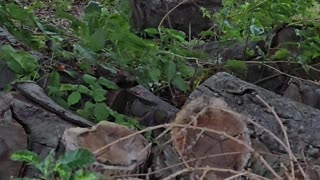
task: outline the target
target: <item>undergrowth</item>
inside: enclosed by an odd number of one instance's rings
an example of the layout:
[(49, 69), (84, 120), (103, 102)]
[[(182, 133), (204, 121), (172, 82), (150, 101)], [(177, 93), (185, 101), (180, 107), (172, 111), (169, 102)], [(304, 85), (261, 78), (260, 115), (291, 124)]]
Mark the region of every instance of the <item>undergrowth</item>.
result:
[[(208, 59), (207, 54), (193, 50), (193, 46), (203, 43), (212, 36), (221, 41), (227, 40), (246, 41), (265, 41), (268, 49), (259, 51), (261, 57), (265, 60), (278, 60), (293, 61), (302, 65), (307, 72), (314, 61), (320, 57), (319, 16), (319, 2), (315, 0), (244, 0), (240, 1), (230, 0), (223, 0), (223, 7), (220, 12), (213, 15), (207, 10), (202, 8), (203, 15), (211, 19), (219, 28), (219, 34), (210, 30), (201, 33), (202, 38), (189, 41), (185, 33), (174, 29), (162, 28), (150, 28), (138, 33), (131, 28), (130, 9), (126, 2), (119, 0), (96, 2), (92, 1), (85, 6), (82, 14), (73, 15), (72, 1), (65, 0), (53, 1), (31, 1), (25, 2), (16, 0), (15, 2), (0, 4), (0, 26), (5, 28), (24, 45), (23, 46), (13, 47), (9, 45), (2, 46), (0, 50), (0, 57), (16, 75), (18, 80), (32, 80), (42, 84), (50, 96), (63, 107), (77, 111), (81, 115), (96, 122), (104, 120), (111, 120), (129, 127), (139, 129), (143, 128), (133, 119), (119, 114), (106, 105), (107, 92), (121, 88), (106, 77), (96, 77), (96, 71), (98, 67), (115, 74), (125, 70), (133, 76), (135, 81), (151, 90), (156, 91), (164, 87), (174, 88), (184, 93), (190, 92), (194, 87), (192, 83), (198, 84), (203, 78), (201, 74), (202, 68), (197, 64), (199, 59)], [(273, 54), (269, 54), (271, 41), (270, 32), (277, 27), (295, 27), (297, 36), (302, 37), (303, 41), (295, 42), (295, 46), (303, 49), (302, 53), (297, 56), (291, 56), (287, 48), (280, 48)], [(27, 162), (32, 165), (36, 165), (37, 169), (42, 172), (45, 177), (50, 177), (54, 174), (65, 173), (69, 174), (73, 169), (62, 169), (61, 160), (55, 161), (54, 154), (50, 153), (43, 164), (36, 155), (29, 152), (13, 154), (13, 159)], [(47, 8), (53, 9), (53, 18), (58, 21), (53, 24), (46, 19), (38, 16), (39, 10)], [(245, 62), (231, 60), (225, 67), (236, 69), (245, 69)], [(37, 51), (43, 53), (47, 58), (41, 59), (34, 52)], [(52, 167), (50, 173), (44, 170), (44, 165)], [(68, 82), (63, 82), (66, 77), (72, 80)], [(81, 170), (80, 175), (85, 175)], [(51, 164), (46, 162), (56, 162)]]

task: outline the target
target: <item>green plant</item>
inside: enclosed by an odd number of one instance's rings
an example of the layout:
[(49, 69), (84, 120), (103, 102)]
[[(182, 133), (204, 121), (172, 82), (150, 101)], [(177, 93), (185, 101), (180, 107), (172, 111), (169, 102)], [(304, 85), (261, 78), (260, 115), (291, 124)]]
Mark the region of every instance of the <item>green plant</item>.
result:
[[(11, 159), (15, 161), (24, 162), (38, 170), (40, 173), (40, 177), (36, 178), (39, 179), (49, 180), (58, 179), (67, 180), (71, 179), (78, 180), (83, 179), (90, 180), (94, 180), (99, 179), (98, 175), (92, 172), (85, 171), (83, 168), (88, 166), (92, 164), (95, 160), (94, 155), (90, 151), (83, 149), (78, 149), (80, 150), (69, 151), (60, 156), (56, 161), (55, 154), (53, 150), (51, 150), (47, 157), (43, 160), (36, 154), (30, 151), (25, 150), (16, 152), (11, 155)], [(27, 179), (26, 177), (21, 179)]]
[(82, 116), (89, 119), (93, 120), (97, 122), (104, 120), (112, 120), (119, 124), (126, 125), (127, 127), (140, 129), (142, 128), (137, 121), (132, 118), (122, 115), (114, 111), (106, 105), (105, 101), (106, 99), (106, 94), (108, 90), (114, 90), (118, 88), (118, 86), (112, 82), (102, 77), (98, 78), (88, 74), (85, 74), (81, 77), (85, 84), (66, 84), (60, 82), (60, 77), (59, 73), (55, 71), (50, 74), (50, 84), (48, 88), (48, 92), (51, 97), (57, 102), (66, 108), (75, 108), (78, 113)]
[[(51, 6), (48, 2), (35, 2), (30, 6), (21, 7), (14, 3), (0, 5), (0, 25), (6, 27), (18, 40), (31, 49), (46, 53), (50, 52), (50, 59), (45, 62), (38, 60), (25, 51), (6, 47), (3, 48), (4, 54), (3, 58), (9, 65), (11, 69), (19, 75), (18, 79), (28, 79), (36, 81), (40, 78), (46, 82), (48, 94), (63, 107), (73, 109), (83, 116), (96, 121), (109, 120), (135, 128), (141, 128), (137, 122), (110, 109), (105, 103), (107, 91), (118, 88), (115, 84), (103, 77), (96, 77), (94, 67), (99, 66), (106, 67), (111, 65), (111, 69), (123, 69), (130, 72), (139, 83), (152, 90), (167, 86), (174, 87), (184, 92), (190, 91), (189, 82), (195, 75), (195, 69), (192, 64), (200, 58), (206, 58), (206, 54), (190, 50), (198, 41), (187, 41), (184, 33), (177, 30), (162, 28), (160, 32), (155, 29), (146, 29), (141, 37), (135, 34), (130, 25), (130, 10), (127, 2), (117, 0), (100, 3), (92, 1), (85, 7), (83, 17), (76, 17), (66, 11), (69, 7), (71, 1), (63, 0), (58, 2), (67, 1), (64, 7), (61, 2)], [(53, 25), (34, 15), (35, 10), (44, 7), (54, 8), (54, 17), (68, 22), (62, 26)], [(59, 70), (54, 67), (61, 63), (74, 66), (74, 71), (62, 70), (74, 79), (82, 75), (82, 82), (74, 83), (62, 83)], [(43, 72), (42, 77), (38, 76), (39, 71)], [(146, 40), (144, 36), (154, 37)]]
[(39, 69), (39, 65), (36, 59), (30, 54), (24, 51), (18, 51), (12, 48), (11, 46), (5, 45), (0, 48), (0, 59), (4, 60), (12, 71), (16, 73), (18, 79), (23, 80), (34, 80), (38, 78), (39, 78), (38, 69)]
[(219, 30), (221, 33), (220, 39), (225, 40), (236, 40), (245, 41), (252, 40), (250, 41), (264, 40), (270, 44), (269, 32), (275, 28), (284, 26), (291, 27), (297, 27), (296, 31), (297, 35), (302, 37), (303, 41), (295, 43), (295, 46), (303, 49), (303, 53), (300, 53), (298, 57), (289, 57), (292, 55), (287, 52), (285, 48), (280, 48), (274, 57), (276, 59), (292, 59), (304, 65), (311, 63), (313, 59), (319, 58), (320, 47), (318, 42), (319, 38), (318, 34), (320, 26), (317, 19), (318, 17), (317, 8), (314, 8), (320, 6), (319, 2), (314, 0), (286, 0), (282, 1), (274, 0), (245, 0), (241, 1), (227, 0), (223, 2), (223, 7), (221, 11), (211, 16), (204, 8), (203, 10), (204, 16), (211, 17), (219, 26)]

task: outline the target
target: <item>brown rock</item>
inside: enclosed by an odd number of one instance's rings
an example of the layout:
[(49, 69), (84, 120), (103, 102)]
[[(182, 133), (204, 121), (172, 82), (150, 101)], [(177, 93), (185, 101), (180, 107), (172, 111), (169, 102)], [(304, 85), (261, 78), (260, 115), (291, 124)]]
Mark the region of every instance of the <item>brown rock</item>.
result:
[[(97, 162), (92, 166), (92, 170), (100, 172), (110, 179), (114, 175), (118, 175), (122, 174), (135, 172), (140, 165), (146, 160), (150, 152), (150, 148), (146, 148), (147, 142), (141, 134), (125, 139), (114, 144), (107, 148), (105, 152), (99, 153), (96, 152)], [(93, 152), (104, 146), (109, 144), (133, 133), (133, 131), (125, 127), (111, 122), (104, 121), (91, 128), (71, 128), (66, 130), (63, 135), (63, 142), (67, 150), (72, 150), (80, 148), (85, 148)]]
[[(184, 128), (174, 128), (172, 131), (172, 135), (174, 139), (175, 148), (183, 159), (188, 162), (188, 166), (195, 167), (208, 167), (206, 166), (217, 168), (237, 170), (242, 170), (246, 164), (250, 155), (248, 148), (239, 142), (219, 134), (202, 130), (196, 130), (188, 127), (186, 130), (181, 130)], [(181, 110), (176, 116), (175, 123), (205, 128), (226, 133), (231, 136), (235, 137), (240, 141), (250, 146), (250, 141), (248, 131), (245, 123), (247, 118), (229, 109), (225, 102), (221, 99), (204, 97), (200, 97), (192, 101)], [(213, 173), (209, 172), (207, 177), (214, 177), (217, 179), (223, 179), (232, 175), (232, 174), (225, 172), (217, 172)], [(202, 172), (196, 175), (201, 176)], [(193, 161), (189, 161), (187, 160), (196, 159)]]

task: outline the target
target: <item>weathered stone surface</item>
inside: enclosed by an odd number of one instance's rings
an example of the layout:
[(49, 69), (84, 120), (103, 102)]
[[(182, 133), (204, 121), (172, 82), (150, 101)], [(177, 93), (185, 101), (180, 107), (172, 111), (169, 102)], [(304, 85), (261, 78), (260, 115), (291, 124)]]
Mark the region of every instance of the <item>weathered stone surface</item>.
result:
[[(172, 28), (183, 31), (188, 35), (190, 30), (192, 35), (196, 36), (202, 31), (207, 30), (214, 25), (209, 18), (204, 18), (200, 8), (201, 7), (207, 8), (211, 13), (215, 13), (221, 8), (222, 4), (222, 0), (195, 0), (191, 1), (181, 0), (152, 0), (154, 1), (146, 0), (131, 0), (133, 7), (133, 18), (134, 24), (137, 29), (142, 30), (146, 28), (154, 27), (155, 29), (159, 25), (163, 18), (168, 12), (172, 10), (172, 11), (163, 22), (163, 26)], [(171, 9), (176, 8), (173, 10)]]
[(6, 180), (11, 178), (9, 176), (18, 177), (22, 167), (22, 163), (10, 160), (10, 155), (15, 152), (19, 150), (23, 150), (27, 149), (27, 142), (28, 138), (22, 126), (18, 123), (16, 121), (12, 115), (12, 113), (10, 109), (10, 105), (2, 98), (0, 98), (0, 179)]
[[(147, 159), (151, 149), (147, 147), (147, 142), (141, 134), (131, 137), (125, 139), (120, 142), (120, 139), (134, 133), (136, 132), (123, 126), (114, 123), (103, 121), (97, 125), (90, 128), (72, 128), (68, 129), (64, 132), (62, 140), (65, 146), (66, 150), (74, 150), (80, 148), (85, 148), (91, 151), (96, 153), (97, 159), (96, 163), (91, 168), (96, 171), (101, 172), (109, 179), (116, 175), (120, 175), (126, 173), (133, 173), (138, 169), (139, 165), (143, 164)], [(118, 140), (118, 142), (103, 150), (99, 149), (105, 146)]]
[[(175, 147), (182, 159), (187, 162), (188, 166), (196, 168), (199, 167), (205, 167), (229, 169), (240, 171), (242, 171), (250, 158), (251, 144), (248, 130), (245, 123), (247, 118), (231, 110), (222, 99), (203, 97), (199, 97), (183, 107), (176, 115), (175, 123), (185, 125), (185, 127), (173, 128), (171, 133), (173, 138)], [(224, 179), (233, 175), (232, 173), (226, 172), (208, 172), (206, 178), (210, 177), (216, 179)], [(237, 140), (221, 135), (224, 133), (237, 139)], [(192, 129), (192, 127), (204, 128), (203, 130), (197, 129)], [(220, 132), (220, 134), (208, 131), (212, 130)], [(199, 176), (204, 172), (194, 172)], [(240, 142), (244, 143), (245, 145), (238, 143)], [(189, 126), (190, 128), (183, 129)]]
[[(17, 92), (12, 92), (14, 93), (2, 94), (0, 96), (0, 118), (7, 119), (12, 116), (15, 122), (16, 121), (21, 128), (16, 132), (10, 129), (18, 138), (22, 134), (26, 140), (28, 136), (28, 147), (27, 144), (27, 139), (26, 141), (24, 146), (22, 142), (18, 144), (23, 145), (21, 149), (26, 150), (30, 150), (40, 155), (41, 159), (47, 156), (50, 150), (57, 148), (59, 144), (61, 136), (66, 128), (74, 127), (75, 125), (69, 123), (56, 114), (49, 112), (28, 100), (24, 96)], [(30, 168), (26, 168), (21, 173), (28, 177), (33, 177), (39, 172), (37, 172)], [(2, 130), (1, 130), (0, 134), (7, 132)], [(11, 134), (12, 138), (17, 138), (12, 134)], [(8, 163), (2, 166), (4, 167), (8, 166)], [(0, 138), (2, 138), (1, 134)], [(23, 127), (22, 129), (21, 124)]]
[(65, 109), (52, 100), (51, 98), (46, 95), (44, 91), (40, 86), (33, 82), (18, 82), (14, 84), (13, 83), (14, 88), (20, 91), (23, 95), (42, 106), (45, 110), (46, 109), (51, 112), (54, 113), (62, 118), (66, 121), (68, 121), (73, 124), (86, 127), (90, 127), (90, 126), (94, 125), (94, 123), (88, 120)]
[[(254, 121), (270, 131), (284, 142), (283, 131), (274, 116), (258, 98), (256, 95), (258, 95), (274, 108), (279, 117), (286, 128), (292, 150), (296, 157), (301, 157), (301, 152), (307, 157), (307, 163), (319, 165), (320, 143), (320, 110), (295, 102), (254, 85), (241, 80), (227, 73), (218, 73), (207, 80), (190, 95), (189, 101), (200, 96), (205, 96), (223, 98), (224, 100), (232, 110), (250, 117)], [(251, 137), (256, 139), (255, 141), (261, 142), (268, 151), (273, 153), (273, 156), (278, 158), (275, 163), (271, 166), (279, 171), (279, 163), (287, 162), (286, 151), (270, 134), (266, 133), (263, 129), (259, 128), (251, 123), (247, 123)], [(270, 162), (275, 161), (270, 158)]]
[(4, 62), (0, 58), (0, 77), (7, 77), (5, 78), (0, 78), (0, 90), (4, 88), (8, 85), (14, 80), (15, 80), (15, 75)]

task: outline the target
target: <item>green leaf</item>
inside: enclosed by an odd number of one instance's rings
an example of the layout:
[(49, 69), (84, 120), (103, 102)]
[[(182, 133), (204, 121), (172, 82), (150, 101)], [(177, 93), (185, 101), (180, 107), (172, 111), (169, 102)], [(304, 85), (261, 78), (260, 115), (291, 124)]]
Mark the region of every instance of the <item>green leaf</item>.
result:
[(102, 7), (100, 3), (99, 2), (91, 1), (90, 1), (86, 8), (84, 10), (86, 16), (92, 16), (99, 15), (102, 11)]
[(244, 61), (234, 60), (230, 60), (228, 61), (227, 61), (224, 67), (227, 69), (232, 70), (238, 70), (243, 71), (247, 69), (246, 63)]
[(151, 68), (149, 72), (148, 72), (150, 77), (153, 82), (155, 82), (159, 81), (161, 75), (161, 71), (157, 68), (152, 68), (152, 70)]
[(89, 95), (91, 91), (90, 89), (89, 91), (89, 88), (85, 86), (81, 85), (79, 85), (77, 91), (83, 94)]
[(86, 118), (91, 118), (93, 115), (93, 110), (95, 106), (94, 104), (90, 102), (86, 102), (85, 105), (84, 109), (78, 109), (77, 112), (78, 113), (82, 116)]
[(15, 161), (24, 162), (28, 163), (30, 165), (34, 165), (32, 166), (38, 167), (37, 164), (38, 166), (41, 162), (41, 160), (38, 155), (30, 151), (26, 150), (21, 150), (19, 151), (18, 151), (14, 153), (10, 156), (11, 159)]
[(9, 3), (11, 4), (7, 5), (7, 9), (10, 14), (10, 17), (19, 21), (23, 23), (27, 23), (32, 24), (34, 23), (34, 16), (31, 12), (26, 9), (21, 8), (15, 4), (13, 3)]
[(79, 102), (81, 98), (81, 94), (77, 91), (76, 91), (72, 93), (68, 96), (67, 102), (69, 106), (73, 105)]
[(61, 84), (60, 89), (60, 91), (71, 91), (76, 90), (77, 86), (78, 85), (66, 84)]
[(114, 90), (119, 88), (116, 84), (109, 80), (103, 77), (101, 77), (98, 79), (98, 83), (104, 86), (109, 89), (113, 89)]
[(159, 33), (158, 29), (154, 28), (148, 28), (143, 31), (145, 32), (149, 35), (154, 36), (154, 35), (158, 35)]
[(184, 32), (173, 29), (166, 29), (165, 27), (164, 31), (168, 37), (175, 39), (181, 42), (184, 42), (185, 40), (186, 35), (185, 34)]
[(250, 27), (250, 31), (251, 35), (255, 36), (256, 37), (264, 33), (264, 29), (262, 27), (258, 27), (255, 25), (251, 25)]
[(104, 49), (106, 38), (105, 31), (102, 29), (96, 29), (93, 35), (91, 36), (89, 44), (90, 48), (95, 52), (100, 51), (103, 47)]
[(54, 71), (50, 73), (49, 76), (49, 81), (51, 86), (59, 87), (61, 85), (60, 80), (60, 74), (56, 71)]
[(105, 103), (97, 103), (94, 108), (94, 115), (96, 119), (98, 122), (103, 120), (107, 120), (108, 116), (109, 116), (109, 112), (107, 107)]
[(16, 73), (21, 73), (23, 72), (23, 68), (22, 68), (21, 64), (14, 60), (14, 58), (12, 58), (12, 54), (13, 55), (17, 54), (17, 51), (13, 48), (11, 46), (5, 45), (6, 46), (2, 46), (0, 50), (0, 57), (4, 59), (5, 61), (6, 59), (6, 62), (9, 68)]
[(210, 37), (216, 35), (216, 33), (211, 30), (210, 31), (209, 30), (205, 31), (200, 32), (200, 34), (199, 35), (203, 37)]
[(185, 64), (187, 63), (180, 62), (180, 63), (178, 62), (177, 66), (178, 72), (180, 72), (183, 78), (184, 77), (189, 78), (194, 76), (195, 72), (195, 69), (192, 67)]
[(105, 97), (105, 93), (106, 95), (107, 91), (101, 88), (94, 88), (92, 94), (92, 96), (96, 102), (101, 102), (105, 100), (106, 99)]
[(169, 61), (171, 62), (167, 63), (167, 65), (165, 69), (165, 74), (167, 78), (168, 82), (172, 82), (170, 81), (175, 77), (176, 73), (176, 65), (173, 61)]
[(274, 56), (275, 59), (281, 59), (288, 58), (290, 56), (290, 52), (286, 49), (281, 49), (277, 51), (276, 52)]
[(177, 76), (173, 79), (172, 84), (180, 90), (184, 92), (186, 92), (188, 90), (188, 86), (186, 82), (184, 81), (180, 75)]
[(78, 77), (79, 77), (79, 73), (75, 71), (70, 70), (72, 71), (66, 70), (62, 71), (66, 73), (69, 75), (69, 76), (75, 79)]
[(90, 172), (85, 172), (81, 169), (79, 170), (78, 170), (74, 173), (74, 177), (72, 177), (76, 180), (97, 180), (99, 179), (98, 175), (94, 174), (96, 173)]
[(94, 84), (97, 79), (97, 78), (88, 74), (84, 74), (83, 77), (84, 82), (90, 85)]
[(94, 64), (96, 63), (96, 56), (95, 56), (96, 54), (89, 49), (82, 46), (78, 44), (74, 45), (74, 50), (79, 53), (78, 56), (79, 60), (85, 60), (87, 62)]
[(53, 172), (55, 165), (55, 160), (54, 156), (55, 156), (54, 150), (51, 150), (43, 162), (41, 162), (42, 172), (45, 177), (53, 177)]
[(77, 149), (79, 150), (69, 151), (68, 151), (59, 158), (57, 162), (60, 166), (66, 167), (72, 170), (74, 170), (78, 168), (84, 167), (93, 163), (94, 161), (95, 163), (95, 156), (89, 151), (85, 149)]

